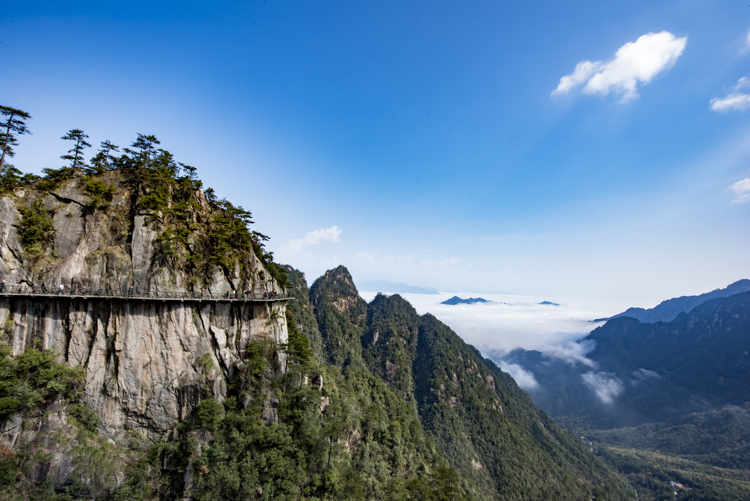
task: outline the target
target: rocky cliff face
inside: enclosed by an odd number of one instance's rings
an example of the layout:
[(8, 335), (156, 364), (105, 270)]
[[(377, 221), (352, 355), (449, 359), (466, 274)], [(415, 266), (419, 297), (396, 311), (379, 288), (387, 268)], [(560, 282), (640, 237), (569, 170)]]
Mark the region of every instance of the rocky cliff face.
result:
[[(208, 387), (219, 402), (226, 394), (226, 381), (240, 363), (249, 340), (260, 337), (286, 343), (287, 333), (284, 303), (172, 302), (102, 298), (77, 299), (63, 295), (55, 298), (7, 297), (0, 299), (0, 322), (3, 340), (10, 345), (15, 356), (30, 347), (52, 350), (65, 364), (86, 367), (85, 402), (99, 414), (104, 435), (117, 440), (131, 433), (153, 437), (163, 436), (189, 413), (198, 400), (200, 389)], [(0, 197), (0, 273), (12, 290), (56, 290), (62, 283), (67, 291), (126, 293), (131, 286), (137, 294), (178, 294), (214, 296), (281, 289), (253, 251), (231, 255), (231, 266), (208, 264), (197, 272), (184, 263), (196, 262), (194, 253), (202, 232), (211, 232), (217, 210), (199, 189), (189, 194), (194, 230), (182, 249), (165, 254), (163, 240), (170, 230), (166, 213), (175, 206), (174, 197), (168, 198), (164, 210), (144, 210), (137, 201), (149, 192), (147, 187), (138, 195), (125, 184), (121, 173), (114, 171), (95, 177), (111, 191), (111, 199), (104, 208), (91, 202), (90, 189), (91, 176), (74, 176), (45, 191), (27, 187)], [(52, 220), (51, 242), (34, 256), (24, 244), (23, 220), (31, 206)], [(7, 426), (2, 438), (6, 446), (15, 447), (22, 427)]]

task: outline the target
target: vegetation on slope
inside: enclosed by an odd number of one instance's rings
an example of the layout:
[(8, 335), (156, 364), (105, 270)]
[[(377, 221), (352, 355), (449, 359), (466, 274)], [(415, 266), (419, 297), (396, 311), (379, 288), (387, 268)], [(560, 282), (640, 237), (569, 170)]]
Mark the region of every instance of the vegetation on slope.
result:
[(411, 306), (399, 296), (378, 296), (368, 305), (359, 297), (347, 269), (340, 267), (326, 273), (313, 286), (310, 292), (329, 360), (346, 368), (362, 365), (385, 381), (418, 411), (422, 425), (461, 476), (467, 480), (471, 495), (477, 499), (582, 498), (627, 497), (625, 485), (579, 443), (535, 409), (530, 400), (510, 378), (431, 315), (419, 317)]
[[(425, 436), (410, 406), (397, 397), (381, 382), (355, 369), (342, 374), (316, 363), (306, 339), (291, 320), (286, 369), (281, 371), (277, 346), (267, 341), (255, 340), (248, 347), (246, 359), (233, 380), (228, 398), (221, 404), (207, 394), (187, 420), (181, 424), (173, 440), (158, 444), (144, 460), (151, 467), (133, 470), (126, 483), (114, 492), (140, 499), (158, 496), (162, 499), (179, 499), (186, 496), (196, 500), (238, 499), (462, 499), (460, 485), (454, 471), (448, 468)], [(151, 474), (136, 474), (149, 470)]]
[(159, 264), (165, 268), (182, 271), (194, 280), (193, 286), (198, 289), (210, 283), (217, 268), (229, 276), (238, 264), (245, 284), (252, 282), (247, 267), (250, 255), (255, 254), (281, 288), (286, 285), (286, 273), (273, 259), (273, 255), (264, 247), (268, 237), (250, 228), (254, 221), (250, 212), (224, 199), (219, 199), (211, 188), (202, 191), (202, 182), (196, 178), (196, 168), (176, 161), (170, 152), (160, 147), (160, 141), (154, 136), (139, 134), (131, 146), (122, 150), (105, 140), (96, 154), (86, 163), (84, 154), (87, 144), (84, 132), (74, 128), (62, 138), (74, 141), (73, 147), (63, 157), (71, 163), (58, 169), (45, 169), (42, 177), (23, 173), (9, 165), (0, 172), (0, 191), (12, 197), (16, 189), (22, 188), (29, 192), (17, 199), (21, 207), (22, 218), (19, 231), (26, 259), (35, 267), (49, 251), (54, 242), (51, 212), (42, 204), (40, 195), (57, 192), (70, 183), (76, 184), (87, 199), (82, 202), (84, 216), (112, 208), (115, 191), (126, 201), (109, 214), (118, 227), (113, 233), (122, 237), (120, 244), (125, 249), (132, 238), (134, 216), (144, 216), (158, 232), (157, 242)]

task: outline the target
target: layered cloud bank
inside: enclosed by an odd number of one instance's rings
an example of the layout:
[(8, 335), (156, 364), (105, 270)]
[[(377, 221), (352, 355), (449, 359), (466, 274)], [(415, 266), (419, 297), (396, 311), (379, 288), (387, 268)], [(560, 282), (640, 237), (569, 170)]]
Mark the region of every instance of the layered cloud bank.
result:
[(684, 51), (688, 37), (676, 37), (666, 30), (656, 33), (648, 33), (641, 36), (636, 40), (625, 44), (617, 50), (613, 58), (607, 61), (582, 61), (577, 64), (573, 72), (560, 78), (558, 86), (553, 90), (552, 95), (569, 94), (580, 87), (585, 94), (600, 95), (616, 94), (620, 96), (621, 100), (627, 101), (638, 97), (638, 86), (647, 84), (657, 75), (672, 67)]
[[(589, 321), (601, 314), (560, 301), (560, 306), (538, 304), (549, 297), (543, 296), (538, 297), (515, 295), (486, 294), (475, 292), (442, 292), (438, 294), (423, 294), (405, 293), (399, 294), (411, 303), (420, 314), (431, 313), (448, 325), (467, 342), (486, 352), (505, 352), (516, 348), (537, 349), (553, 353), (560, 358), (583, 361), (584, 357), (576, 343), (568, 342), (587, 333), (596, 326)], [(486, 303), (446, 305), (440, 303), (455, 295), (461, 297), (481, 297), (490, 301)], [(364, 291), (360, 294), (368, 301), (375, 297), (376, 291)], [(386, 294), (394, 293), (389, 290), (382, 290)]]

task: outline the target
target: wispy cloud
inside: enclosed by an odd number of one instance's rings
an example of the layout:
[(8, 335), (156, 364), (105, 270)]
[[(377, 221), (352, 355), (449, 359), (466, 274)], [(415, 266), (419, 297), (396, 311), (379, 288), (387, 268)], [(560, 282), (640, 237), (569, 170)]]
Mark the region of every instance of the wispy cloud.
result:
[(740, 180), (739, 180), (730, 185), (729, 190), (734, 193), (733, 203), (745, 203), (750, 202), (750, 178), (745, 178)]
[(583, 382), (592, 390), (601, 402), (608, 405), (613, 403), (615, 399), (624, 391), (624, 387), (622, 383), (618, 378), (611, 374), (602, 372), (596, 372), (590, 371), (582, 375)]
[(565, 341), (538, 348), (540, 351), (549, 357), (560, 359), (571, 365), (580, 364), (593, 368), (597, 365), (594, 362), (585, 356), (594, 349), (595, 345), (593, 341), (586, 340), (582, 341), (572, 340), (565, 340)]
[(521, 388), (528, 391), (536, 389), (539, 385), (533, 374), (529, 371), (526, 370), (517, 364), (512, 364), (501, 361), (499, 364), (501, 369), (509, 374)]
[(648, 84), (656, 75), (671, 68), (682, 54), (687, 42), (687, 37), (678, 38), (668, 31), (663, 31), (656, 33), (648, 33), (641, 36), (636, 41), (626, 43), (618, 49), (613, 58), (608, 61), (580, 61), (572, 73), (561, 77), (559, 84), (553, 91), (552, 95), (568, 94), (582, 86), (585, 94), (607, 95), (611, 93), (620, 96), (622, 101), (638, 98), (638, 86)]
[(742, 76), (737, 82), (730, 92), (725, 96), (720, 98), (716, 97), (710, 100), (710, 106), (712, 110), (717, 112), (738, 111), (742, 111), (750, 109), (750, 77)]
[(285, 248), (293, 253), (297, 253), (308, 247), (317, 245), (324, 242), (330, 242), (335, 243), (340, 242), (342, 231), (338, 225), (334, 225), (329, 227), (314, 230), (307, 233), (301, 238), (290, 240), (285, 246)]

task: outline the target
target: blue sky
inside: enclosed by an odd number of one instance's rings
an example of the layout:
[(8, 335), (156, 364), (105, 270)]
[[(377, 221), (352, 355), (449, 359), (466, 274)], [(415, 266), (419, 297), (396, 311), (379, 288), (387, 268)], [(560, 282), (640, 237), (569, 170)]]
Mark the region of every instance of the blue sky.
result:
[[(392, 280), (451, 290), (487, 291), (578, 298), (618, 311), (631, 304), (649, 304), (666, 297), (715, 288), (750, 274), (750, 155), (750, 78), (750, 8), (746, 2), (537, 2), (342, 2), (217, 2), (133, 2), (19, 3), (6, 6), (0, 16), (2, 62), (1, 101), (32, 113), (32, 136), (25, 136), (12, 163), (28, 172), (58, 166), (65, 146), (58, 138), (70, 127), (84, 128), (96, 142), (108, 138), (124, 146), (139, 132), (156, 134), (178, 159), (196, 165), (202, 178), (222, 195), (250, 209), (280, 259), (303, 269), (311, 280), (328, 267), (345, 263), (358, 280)], [(567, 92), (552, 92), (581, 62), (590, 61), (592, 73)]]

